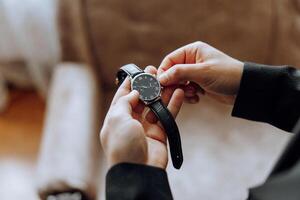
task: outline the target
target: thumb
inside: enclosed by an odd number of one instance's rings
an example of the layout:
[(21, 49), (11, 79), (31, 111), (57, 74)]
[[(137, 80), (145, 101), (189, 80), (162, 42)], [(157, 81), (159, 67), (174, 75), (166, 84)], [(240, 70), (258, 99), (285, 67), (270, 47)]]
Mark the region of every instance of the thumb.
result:
[(134, 108), (138, 105), (139, 99), (139, 92), (136, 90), (132, 90), (127, 96), (129, 104), (130, 104), (132, 108)]
[[(120, 104), (124, 105), (121, 107), (125, 109), (126, 109), (126, 111), (131, 113), (132, 110), (138, 105), (139, 99), (139, 95), (138, 91), (134, 90), (133, 89), (130, 93), (124, 96), (119, 99)], [(125, 111), (124, 109), (123, 111)]]
[(201, 67), (199, 63), (197, 64), (177, 64), (173, 66), (159, 76), (159, 80), (162, 85), (168, 85), (177, 84), (181, 82), (182, 81), (188, 81), (186, 80), (192, 81), (196, 81), (197, 77), (197, 72), (200, 67)]

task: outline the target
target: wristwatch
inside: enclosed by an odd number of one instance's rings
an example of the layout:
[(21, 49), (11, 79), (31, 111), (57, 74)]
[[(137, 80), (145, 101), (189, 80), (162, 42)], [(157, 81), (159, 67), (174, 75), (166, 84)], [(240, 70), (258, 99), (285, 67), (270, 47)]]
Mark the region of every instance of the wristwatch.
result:
[(119, 85), (129, 76), (131, 83), (131, 89), (139, 91), (139, 97), (141, 101), (152, 110), (159, 120), (163, 127), (167, 135), (168, 140), (169, 144), (171, 157), (173, 165), (176, 169), (180, 168), (183, 162), (183, 156), (181, 144), (180, 134), (175, 120), (172, 115), (164, 104), (161, 100), (161, 92), (162, 88), (159, 82), (155, 76), (151, 74), (147, 73), (142, 70), (137, 66), (133, 64), (128, 64), (121, 67), (117, 74), (116, 80), (118, 85)]

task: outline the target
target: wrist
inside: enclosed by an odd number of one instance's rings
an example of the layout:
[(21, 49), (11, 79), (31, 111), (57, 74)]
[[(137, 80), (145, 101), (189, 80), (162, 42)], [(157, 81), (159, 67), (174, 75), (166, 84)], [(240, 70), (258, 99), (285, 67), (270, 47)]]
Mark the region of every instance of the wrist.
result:
[(232, 91), (234, 95), (237, 95), (239, 90), (242, 77), (244, 66), (244, 62), (238, 61), (240, 60), (235, 60), (235, 62), (233, 66), (232, 77), (233, 77), (233, 81), (232, 86), (233, 90)]
[(112, 166), (118, 165), (124, 163), (139, 165), (144, 165), (159, 168), (165, 170), (167, 166), (167, 164), (166, 162), (157, 160), (158, 161), (151, 161), (147, 162), (142, 160), (132, 160), (124, 158), (125, 159), (108, 159), (108, 164), (109, 168), (114, 167)]
[(112, 168), (114, 166), (119, 165), (123, 163), (126, 163), (136, 165), (146, 165), (146, 164), (142, 162), (134, 161), (126, 159), (120, 159), (118, 160), (109, 160), (108, 163), (109, 168)]
[(108, 156), (108, 160), (109, 166), (112, 166), (121, 163), (127, 163), (142, 164), (146, 163), (147, 157), (147, 147), (142, 145), (141, 148), (138, 148), (137, 144), (131, 143), (133, 144), (128, 145), (120, 144), (117, 146), (121, 148), (116, 148), (111, 151)]

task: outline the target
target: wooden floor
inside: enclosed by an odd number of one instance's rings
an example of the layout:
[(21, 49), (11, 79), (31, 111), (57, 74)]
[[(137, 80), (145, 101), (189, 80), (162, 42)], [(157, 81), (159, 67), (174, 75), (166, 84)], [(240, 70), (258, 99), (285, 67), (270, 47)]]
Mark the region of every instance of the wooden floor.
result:
[(12, 91), (10, 97), (10, 104), (6, 111), (0, 114), (0, 157), (9, 157), (30, 158), (34, 159), (36, 156), (38, 151), (42, 128), (45, 105), (44, 101), (36, 94), (32, 92), (28, 91), (26, 92), (22, 91)]

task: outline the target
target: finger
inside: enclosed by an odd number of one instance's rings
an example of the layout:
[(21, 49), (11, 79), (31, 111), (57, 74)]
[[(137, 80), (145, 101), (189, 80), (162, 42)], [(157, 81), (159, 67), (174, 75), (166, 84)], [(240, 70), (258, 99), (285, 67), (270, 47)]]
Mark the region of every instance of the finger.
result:
[(144, 115), (146, 116), (145, 119), (150, 123), (156, 123), (158, 120), (156, 116), (153, 112), (154, 111), (148, 110), (146, 114)]
[(186, 97), (193, 97), (197, 95), (198, 94), (202, 94), (203, 96), (205, 92), (204, 91), (199, 85), (193, 82), (188, 83), (190, 84), (180, 86), (180, 88), (184, 90), (185, 96)]
[(179, 64), (191, 64), (196, 63), (201, 61), (201, 59), (199, 58), (202, 53), (201, 54), (201, 50), (205, 43), (201, 42), (195, 42), (190, 44), (189, 44), (182, 47), (172, 52), (165, 57), (160, 65), (158, 69), (158, 76), (159, 76), (164, 72), (166, 71), (174, 65)]
[(166, 105), (168, 105), (169, 102), (174, 92), (177, 87), (175, 86), (168, 86), (170, 87), (165, 87), (163, 90), (161, 98), (163, 103)]
[(150, 65), (146, 67), (144, 71), (147, 73), (149, 73), (156, 76), (157, 72), (157, 69), (153, 66)]
[(128, 94), (119, 98), (115, 105), (118, 110), (122, 113), (127, 113), (131, 114), (133, 109), (138, 105), (139, 101), (139, 95), (138, 91), (134, 90), (133, 90)]
[(193, 97), (193, 96), (197, 95), (197, 91), (196, 88), (195, 88), (191, 86), (187, 85), (187, 86), (180, 87), (184, 90), (185, 97)]
[(200, 97), (197, 95), (196, 95), (192, 97), (187, 97), (189, 98), (185, 97), (184, 101), (187, 103), (191, 104), (195, 104), (199, 102), (200, 101)]
[(120, 98), (123, 96), (124, 96), (130, 93), (131, 88), (129, 78), (127, 77), (119, 87), (113, 99), (111, 104), (114, 105), (118, 100)]
[(158, 69), (158, 75), (160, 75), (164, 72), (166, 71), (174, 65), (180, 63), (185, 63), (185, 47), (182, 47), (172, 52), (165, 57), (160, 65)]
[(189, 80), (192, 81), (196, 81), (198, 73), (197, 72), (199, 68), (204, 64), (202, 63), (198, 63), (196, 64), (177, 64), (163, 73), (159, 76), (159, 80), (161, 84), (166, 86), (168, 85), (172, 85), (177, 84), (183, 81)]
[(168, 108), (171, 113), (172, 114), (175, 119), (177, 115), (178, 114), (183, 103), (184, 97), (184, 92), (183, 90), (178, 88), (178, 89), (175, 90), (168, 105)]
[(186, 64), (187, 58), (187, 51), (192, 45), (193, 44), (189, 44), (177, 49), (166, 56), (163, 60), (158, 69), (158, 75), (160, 75), (165, 71), (166, 71), (174, 65), (179, 64)]
[(141, 101), (139, 101), (137, 106), (133, 109), (134, 112), (138, 114), (142, 114), (145, 108), (144, 102), (143, 104)]
[(184, 94), (186, 98), (191, 98), (198, 95), (196, 94), (198, 93), (185, 92)]
[(202, 89), (200, 85), (195, 82), (191, 81), (186, 85), (188, 88), (192, 88), (195, 89), (197, 93), (204, 94), (205, 94), (205, 90), (203, 88)]

